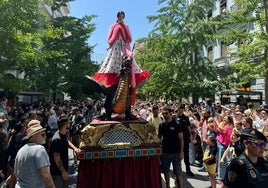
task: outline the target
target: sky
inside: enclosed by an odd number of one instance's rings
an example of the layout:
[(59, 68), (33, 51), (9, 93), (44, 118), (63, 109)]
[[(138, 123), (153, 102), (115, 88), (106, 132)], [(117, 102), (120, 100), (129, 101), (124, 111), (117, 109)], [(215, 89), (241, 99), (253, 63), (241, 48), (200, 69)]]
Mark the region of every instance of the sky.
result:
[(94, 52), (92, 55), (92, 61), (101, 61), (106, 57), (108, 45), (107, 40), (107, 36), (110, 25), (114, 23), (117, 18), (116, 16), (118, 11), (125, 11), (125, 17), (124, 22), (129, 25), (130, 30), (132, 35), (132, 39), (131, 48), (137, 39), (147, 36), (149, 32), (153, 29), (154, 25), (153, 23), (149, 23), (146, 17), (151, 15), (155, 15), (160, 7), (158, 4), (158, 0), (76, 0), (70, 3), (70, 12), (69, 16), (73, 16), (79, 18), (81, 18), (86, 15), (98, 15), (90, 22), (96, 24), (96, 28), (90, 37), (88, 41), (89, 45), (96, 45), (94, 48)]

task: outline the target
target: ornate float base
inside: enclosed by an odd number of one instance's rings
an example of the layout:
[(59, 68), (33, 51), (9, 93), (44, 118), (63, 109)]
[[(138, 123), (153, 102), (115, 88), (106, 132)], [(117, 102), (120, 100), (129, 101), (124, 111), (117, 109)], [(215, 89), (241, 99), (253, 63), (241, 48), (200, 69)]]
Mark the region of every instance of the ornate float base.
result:
[(79, 156), (80, 161), (78, 170), (77, 187), (80, 188), (105, 188), (109, 187), (116, 188), (161, 188), (162, 186), (160, 171), (159, 157), (161, 154), (161, 149), (156, 134), (155, 129), (145, 121), (139, 120), (131, 120), (127, 121), (118, 119), (120, 121), (105, 121), (93, 120), (82, 132), (82, 139), (83, 141), (81, 145), (82, 152)]

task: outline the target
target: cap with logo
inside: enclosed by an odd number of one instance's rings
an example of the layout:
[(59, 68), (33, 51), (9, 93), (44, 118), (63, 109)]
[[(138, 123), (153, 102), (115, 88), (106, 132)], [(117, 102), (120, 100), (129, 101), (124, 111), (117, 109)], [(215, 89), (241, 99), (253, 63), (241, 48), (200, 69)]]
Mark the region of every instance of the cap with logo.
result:
[(246, 128), (242, 130), (240, 139), (242, 140), (255, 139), (266, 141), (267, 141), (267, 139), (261, 132), (256, 129), (252, 128)]

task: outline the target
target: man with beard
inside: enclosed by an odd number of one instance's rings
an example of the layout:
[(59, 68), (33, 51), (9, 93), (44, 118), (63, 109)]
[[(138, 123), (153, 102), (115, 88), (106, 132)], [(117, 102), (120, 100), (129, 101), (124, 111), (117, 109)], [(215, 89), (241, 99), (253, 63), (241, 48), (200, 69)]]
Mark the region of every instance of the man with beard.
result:
[(166, 184), (166, 187), (170, 188), (170, 165), (172, 162), (173, 168), (173, 170), (176, 176), (176, 180), (179, 188), (183, 188), (183, 182), (181, 165), (181, 161), (183, 158), (184, 143), (183, 136), (182, 128), (177, 122), (175, 118), (172, 118), (172, 109), (169, 107), (163, 107), (162, 112), (163, 118), (164, 116), (165, 121), (160, 124), (159, 127), (158, 137), (162, 142), (162, 149), (161, 164), (163, 168), (163, 171)]
[(68, 185), (67, 180), (71, 177), (68, 173), (68, 160), (69, 162), (68, 153), (68, 147), (72, 148), (77, 154), (80, 153), (80, 149), (76, 147), (68, 140), (67, 136), (67, 132), (69, 128), (69, 123), (68, 118), (66, 115), (62, 114), (59, 118), (58, 123), (58, 131), (56, 131), (51, 140), (50, 149), (49, 153), (51, 165), (50, 168), (51, 174), (53, 178), (54, 183), (57, 188), (68, 188)]
[(50, 172), (49, 167), (50, 165), (49, 158), (45, 149), (42, 145), (45, 144), (46, 139), (45, 130), (40, 124), (40, 121), (36, 120), (32, 120), (28, 123), (27, 136), (29, 139), (28, 143), (23, 146), (18, 152), (15, 159), (14, 172), (17, 179), (16, 188), (24, 187), (31, 188), (55, 188)]

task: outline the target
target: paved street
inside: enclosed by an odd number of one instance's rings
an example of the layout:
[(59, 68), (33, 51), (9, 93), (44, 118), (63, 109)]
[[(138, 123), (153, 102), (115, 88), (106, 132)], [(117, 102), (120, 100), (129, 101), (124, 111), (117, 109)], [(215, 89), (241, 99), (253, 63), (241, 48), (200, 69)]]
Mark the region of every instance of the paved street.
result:
[[(184, 180), (184, 188), (205, 188), (210, 186), (210, 183), (209, 178), (207, 172), (198, 172), (198, 168), (200, 167), (195, 166), (191, 166), (191, 168), (192, 172), (196, 175), (194, 177), (190, 177), (186, 175), (185, 170), (185, 166), (183, 162), (182, 163), (183, 174)], [(175, 181), (174, 178), (171, 178), (170, 183), (171, 181), (171, 187), (173, 188), (177, 188), (177, 185), (175, 185)], [(162, 181), (162, 188), (166, 188), (164, 179), (164, 175), (162, 174), (161, 173)], [(217, 188), (219, 188), (222, 186), (218, 185), (217, 184)]]
[[(185, 172), (185, 167), (183, 162), (182, 161), (183, 176), (185, 181), (184, 182), (184, 188), (205, 188), (209, 186), (210, 186), (210, 184), (208, 176), (206, 172), (198, 172), (198, 167), (194, 166), (191, 166), (191, 169), (195, 175), (194, 177), (187, 177), (186, 173)], [(73, 158), (72, 150), (69, 150), (69, 165), (70, 167), (69, 172), (71, 175), (71, 177), (69, 185), (70, 188), (76, 188), (77, 169), (77, 166), (74, 165)], [(176, 188), (174, 177), (173, 176), (170, 180), (171, 184), (171, 187)], [(165, 185), (164, 176), (165, 175), (161, 174), (162, 180), (162, 188), (163, 188), (167, 187)], [(222, 186), (218, 185), (217, 184), (217, 188), (219, 188)]]
[(78, 167), (77, 165), (74, 165), (73, 154), (72, 150), (70, 148), (69, 150), (69, 173), (71, 176), (70, 180), (69, 181), (69, 188), (74, 188), (78, 187), (76, 186), (76, 182), (78, 171), (77, 173)]

